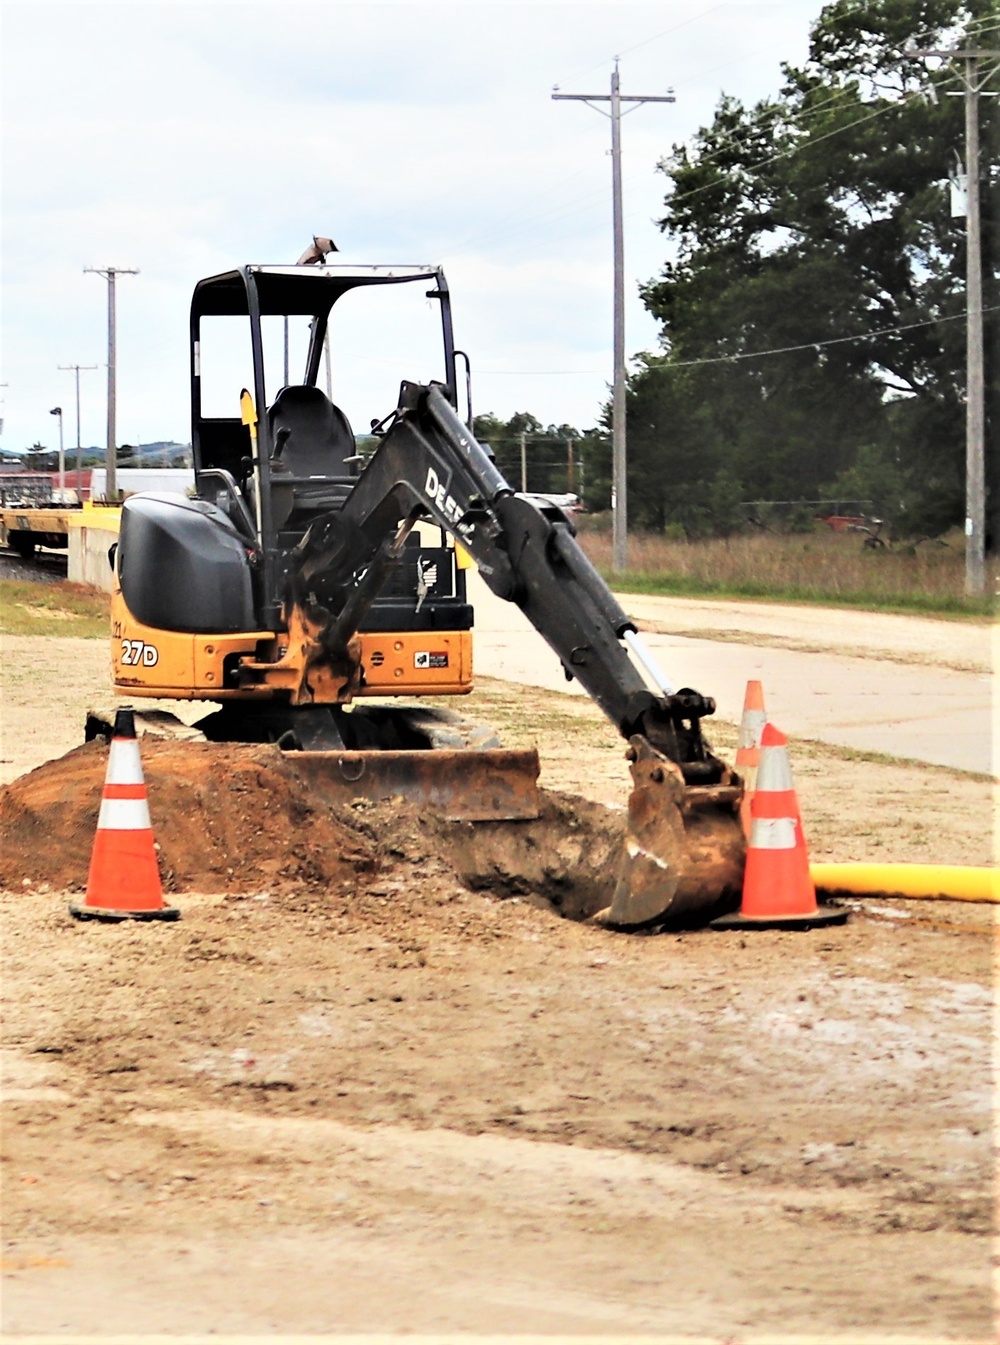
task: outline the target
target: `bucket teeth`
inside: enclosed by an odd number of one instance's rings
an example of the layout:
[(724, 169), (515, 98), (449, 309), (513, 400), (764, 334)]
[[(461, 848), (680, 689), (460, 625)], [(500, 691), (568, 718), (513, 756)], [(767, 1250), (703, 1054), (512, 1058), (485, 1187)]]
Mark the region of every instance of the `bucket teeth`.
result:
[(737, 811), (743, 791), (738, 777), (723, 769), (723, 783), (711, 786), (686, 786), (679, 768), (641, 736), (631, 738), (633, 786), (629, 801), (628, 827), (624, 859), (610, 908), (603, 917), (604, 923), (625, 928), (639, 927), (697, 911), (716, 914), (739, 905), (746, 848)]

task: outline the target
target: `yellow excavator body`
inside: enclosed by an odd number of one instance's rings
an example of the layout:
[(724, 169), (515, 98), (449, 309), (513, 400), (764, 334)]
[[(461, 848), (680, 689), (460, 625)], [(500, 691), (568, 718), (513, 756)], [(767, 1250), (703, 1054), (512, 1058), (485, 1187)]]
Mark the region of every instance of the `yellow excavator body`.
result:
[[(655, 666), (635, 626), (576, 542), (573, 522), (553, 498), (514, 490), (474, 434), (468, 360), (453, 344), (448, 286), (439, 267), (352, 267), (309, 258), (294, 266), (248, 266), (197, 283), (191, 309), (193, 498), (142, 493), (125, 500), (114, 561), (112, 648), (113, 685), (123, 696), (213, 702), (216, 708), (195, 726), (209, 741), (270, 742), (297, 755), (298, 767), (347, 796), (409, 797), (464, 821), (537, 817), (537, 753), (502, 750), (491, 731), (448, 711), (398, 701), (469, 693), (473, 684), (473, 610), (467, 599), (465, 568), (471, 557), (491, 592), (518, 607), (627, 742), (633, 782), (620, 871), (609, 875), (608, 924), (633, 927), (738, 905), (745, 848), (739, 817), (742, 783), (702, 737), (701, 721), (714, 712), (715, 702), (688, 687), (675, 691)], [(394, 410), (357, 436), (344, 412), (318, 385), (331, 311), (349, 291), (408, 283), (440, 307), (445, 360), (443, 379), (400, 385)], [(204, 388), (206, 333), (218, 318), (248, 321), (254, 385), (239, 396), (239, 416), (211, 413)], [(285, 316), (308, 326), (308, 346), (300, 383), (287, 382), (275, 389), (265, 368), (265, 321)], [(459, 369), (465, 360), (467, 417), (459, 416)]]
[[(113, 686), (120, 693), (138, 697), (216, 701), (284, 698), (302, 684), (306, 674), (305, 640), (266, 631), (207, 634), (170, 631), (145, 625), (133, 616), (116, 581), (111, 602)], [(314, 669), (309, 691), (294, 704), (347, 704), (354, 698), (468, 695), (473, 689), (473, 638), (470, 630), (363, 632), (358, 635), (358, 678), (328, 676)], [(234, 668), (247, 674), (237, 685), (232, 678)]]

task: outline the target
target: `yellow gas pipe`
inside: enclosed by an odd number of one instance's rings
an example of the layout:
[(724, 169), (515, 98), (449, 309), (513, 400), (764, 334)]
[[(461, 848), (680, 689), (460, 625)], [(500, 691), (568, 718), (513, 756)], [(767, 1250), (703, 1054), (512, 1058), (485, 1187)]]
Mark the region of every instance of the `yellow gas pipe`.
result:
[(943, 865), (848, 863), (811, 863), (810, 872), (815, 888), (830, 892), (915, 898), (944, 898), (977, 902), (1000, 903), (1000, 869), (989, 867), (970, 867)]

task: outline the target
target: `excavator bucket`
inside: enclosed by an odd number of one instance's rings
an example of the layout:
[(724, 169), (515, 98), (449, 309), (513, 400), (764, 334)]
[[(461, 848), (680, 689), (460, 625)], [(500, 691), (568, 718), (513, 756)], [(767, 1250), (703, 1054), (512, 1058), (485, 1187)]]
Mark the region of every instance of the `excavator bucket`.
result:
[[(602, 915), (603, 924), (623, 929), (636, 928), (695, 913), (699, 920), (739, 906), (746, 846), (739, 817), (742, 783), (731, 771), (723, 770), (723, 782), (709, 786), (686, 785), (679, 768), (642, 738), (633, 737), (629, 752), (633, 781), (621, 863), (609, 910)], [(439, 748), (428, 751), (296, 751), (288, 756), (315, 793), (336, 801), (404, 799), (444, 820), (469, 822), (530, 821), (539, 817), (538, 756), (534, 750)]]
[(694, 913), (713, 914), (736, 908), (740, 902), (746, 845), (738, 815), (743, 786), (734, 772), (724, 768), (721, 783), (708, 786), (686, 785), (680, 769), (642, 737), (629, 739), (633, 786), (629, 802), (626, 854), (610, 908), (602, 914), (602, 923), (627, 930)]
[(536, 750), (477, 749), (438, 750), (304, 751), (288, 754), (298, 771), (323, 796), (347, 803), (359, 797), (376, 801), (398, 798), (417, 804), (439, 818), (450, 821), (530, 820), (539, 817), (537, 786), (539, 762)]
[[(342, 746), (322, 746), (324, 719), (328, 729), (332, 723), (328, 710), (319, 709), (310, 723), (307, 714), (300, 715), (299, 731), (309, 746), (284, 753), (302, 779), (306, 794), (315, 793), (335, 804), (349, 804), (360, 798), (376, 803), (401, 798), (446, 821), (520, 821), (537, 819), (540, 810), (538, 793), (539, 759), (536, 749), (502, 749), (492, 729), (449, 710), (419, 706), (404, 706), (381, 713), (409, 737), (423, 740), (422, 748), (349, 750)], [(133, 714), (139, 733), (161, 739), (192, 741), (254, 741), (237, 733), (221, 733), (212, 716), (191, 727), (170, 712), (138, 709)], [(114, 709), (89, 710), (85, 727), (85, 741), (100, 737), (109, 742), (113, 733)]]
[[(350, 802), (359, 797), (377, 801), (402, 797), (446, 821), (513, 821), (535, 819), (539, 814), (538, 790), (539, 760), (536, 749), (502, 749), (493, 729), (448, 709), (417, 704), (359, 710), (355, 719), (379, 725), (383, 741), (379, 747), (353, 750), (323, 742), (322, 730), (302, 739), (303, 750), (291, 752), (288, 757), (309, 783), (335, 802)], [(321, 725), (324, 713), (320, 707), (315, 714)]]

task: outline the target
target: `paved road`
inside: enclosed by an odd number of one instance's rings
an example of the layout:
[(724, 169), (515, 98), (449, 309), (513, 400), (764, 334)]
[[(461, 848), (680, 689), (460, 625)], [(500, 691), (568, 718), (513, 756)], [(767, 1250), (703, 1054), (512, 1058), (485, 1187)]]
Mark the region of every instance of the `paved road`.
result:
[[(751, 604), (697, 602), (664, 598), (622, 598), (668, 680), (675, 686), (690, 685), (717, 699), (719, 718), (738, 723), (747, 680), (762, 681), (769, 717), (789, 735), (946, 766), (965, 771), (999, 775), (997, 699), (992, 695), (997, 631), (988, 627), (926, 619)], [(555, 655), (516, 608), (495, 598), (474, 573), (469, 588), (477, 611), (476, 668), (482, 674), (582, 694), (575, 684), (567, 684)], [(715, 638), (700, 638), (688, 633), (703, 628)]]

